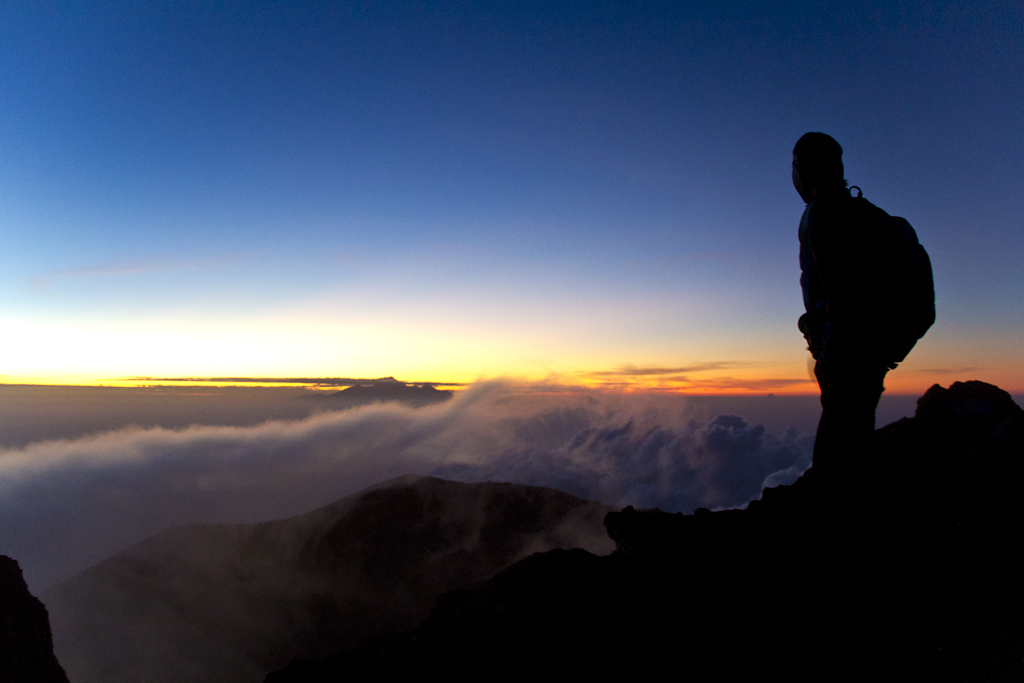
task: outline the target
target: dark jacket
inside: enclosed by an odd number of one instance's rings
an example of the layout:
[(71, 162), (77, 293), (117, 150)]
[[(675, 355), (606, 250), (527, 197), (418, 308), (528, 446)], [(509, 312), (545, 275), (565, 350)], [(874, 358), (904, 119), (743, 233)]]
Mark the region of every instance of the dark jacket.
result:
[(801, 281), (806, 312), (799, 322), (815, 359), (855, 358), (886, 360), (886, 321), (882, 319), (886, 310), (883, 277), (887, 252), (885, 236), (881, 232), (887, 225), (888, 214), (864, 199), (852, 197), (848, 189), (842, 188), (814, 199), (806, 208), (799, 226)]

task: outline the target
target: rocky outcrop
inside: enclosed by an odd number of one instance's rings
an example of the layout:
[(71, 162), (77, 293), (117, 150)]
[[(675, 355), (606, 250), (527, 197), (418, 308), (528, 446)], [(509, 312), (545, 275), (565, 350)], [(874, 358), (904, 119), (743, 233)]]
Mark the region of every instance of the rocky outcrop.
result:
[(50, 627), (46, 607), (28, 591), (17, 561), (5, 556), (0, 556), (0, 681), (7, 683), (67, 683), (67, 676), (54, 655)]
[(480, 589), (442, 595), (428, 619), (416, 629), (377, 640), (323, 661), (298, 661), (267, 678), (267, 683), (292, 683), (390, 675), (436, 675), (511, 678), (542, 670), (570, 675), (671, 675), (705, 681), (784, 676), (790, 680), (1009, 681), (1024, 677), (1024, 415), (1006, 392), (981, 382), (968, 382), (930, 389), (919, 401), (917, 414), (878, 431), (876, 451), (848, 465), (847, 485), (839, 491), (816, 482), (813, 468), (792, 486), (770, 489), (745, 509), (677, 515), (629, 509), (607, 515), (606, 526), (618, 549), (607, 558), (572, 549), (536, 554), (502, 571)]

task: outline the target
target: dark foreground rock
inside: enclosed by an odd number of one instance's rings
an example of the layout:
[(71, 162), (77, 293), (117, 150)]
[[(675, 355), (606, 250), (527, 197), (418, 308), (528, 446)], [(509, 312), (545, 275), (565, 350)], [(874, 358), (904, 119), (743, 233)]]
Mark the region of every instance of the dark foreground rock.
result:
[(1005, 391), (976, 381), (931, 388), (919, 402), (916, 416), (879, 429), (876, 452), (849, 466), (841, 488), (816, 481), (813, 469), (791, 486), (771, 489), (743, 510), (678, 515), (629, 509), (608, 515), (605, 523), (619, 550), (604, 558), (579, 550), (557, 550), (534, 555), (502, 571), (479, 590), (446, 593), (419, 628), (376, 640), (323, 661), (297, 661), (266, 679), (268, 683), (300, 683), (423, 674), (505, 679), (543, 671), (575, 676), (664, 675), (697, 680), (734, 680), (784, 675), (790, 680), (1017, 681), (1024, 675), (1024, 415)]
[(68, 679), (54, 655), (50, 628), (46, 607), (28, 591), (17, 562), (11, 558), (0, 555), (0, 681), (7, 683), (67, 683)]

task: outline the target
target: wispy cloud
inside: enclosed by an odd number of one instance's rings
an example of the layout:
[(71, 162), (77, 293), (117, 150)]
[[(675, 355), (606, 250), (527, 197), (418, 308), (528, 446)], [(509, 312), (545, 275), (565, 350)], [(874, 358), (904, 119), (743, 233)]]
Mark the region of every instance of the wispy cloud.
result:
[(611, 381), (598, 383), (599, 388), (627, 390), (641, 389), (646, 392), (684, 393), (699, 394), (734, 393), (741, 392), (760, 393), (796, 387), (806, 387), (810, 389), (816, 386), (815, 382), (809, 379), (779, 378), (754, 378), (748, 379), (728, 377), (705, 379), (674, 378), (661, 384), (652, 385), (626, 381), (615, 382)]
[(143, 273), (185, 270), (194, 270), (219, 266), (239, 261), (244, 255), (230, 255), (232, 256), (214, 257), (193, 261), (132, 263), (95, 267), (89, 267), (55, 270), (43, 273), (29, 280), (34, 290), (45, 290), (56, 280), (64, 279), (113, 277)]
[(741, 361), (714, 361), (677, 366), (644, 366), (626, 365), (610, 370), (585, 371), (549, 378), (549, 384), (556, 384), (560, 381), (593, 388), (626, 391), (641, 389), (645, 391), (680, 393), (750, 392), (759, 393), (794, 387), (812, 387), (815, 383), (813, 378), (769, 377), (738, 377), (728, 371), (753, 369), (761, 365), (755, 362)]
[(947, 367), (945, 368), (923, 368), (915, 370), (916, 374), (941, 375), (954, 375), (958, 374), (963, 375), (980, 372), (983, 369), (979, 367)]
[(233, 384), (290, 384), (324, 386), (347, 386), (383, 382), (392, 382), (405, 385), (463, 387), (466, 383), (455, 382), (423, 381), (409, 382), (402, 380), (397, 380), (393, 377), (365, 378), (325, 377), (170, 377), (138, 376), (134, 377), (120, 378), (114, 380), (120, 382), (182, 383)]
[(715, 362), (707, 362), (675, 367), (640, 367), (633, 365), (625, 365), (613, 370), (587, 372), (586, 375), (592, 377), (624, 377), (669, 376), (681, 375), (687, 373), (698, 373), (753, 365), (752, 363), (736, 361), (719, 361)]
[(805, 378), (744, 378), (721, 377), (703, 380), (690, 380), (689, 389), (709, 392), (743, 390), (760, 391), (764, 390), (779, 389), (798, 386), (817, 386), (815, 381)]

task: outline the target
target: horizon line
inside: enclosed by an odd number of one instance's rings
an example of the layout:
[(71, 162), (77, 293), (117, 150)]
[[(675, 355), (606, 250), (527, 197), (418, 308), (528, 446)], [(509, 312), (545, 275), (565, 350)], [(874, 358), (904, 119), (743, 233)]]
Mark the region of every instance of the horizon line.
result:
[[(385, 377), (381, 378), (127, 378), (109, 381), (115, 382), (158, 381), (178, 384), (126, 385), (86, 383), (60, 383), (50, 384), (34, 382), (0, 382), (0, 387), (98, 388), (111, 389), (140, 389), (194, 385), (199, 386), (205, 382), (220, 382), (211, 388), (225, 389), (252, 384), (263, 384), (262, 388), (293, 388), (314, 385), (323, 379), (340, 381), (336, 384), (324, 382), (320, 386), (350, 386), (380, 381), (393, 381), (404, 385), (467, 387), (475, 383), (437, 382), (407, 382)], [(715, 391), (704, 388), (688, 391), (665, 387), (624, 387), (618, 391), (605, 387), (591, 387), (579, 385), (555, 385), (544, 382), (534, 382), (535, 390), (524, 392), (539, 395), (555, 395), (596, 393), (625, 395), (638, 394), (674, 395), (691, 397), (782, 398), (804, 397), (815, 398), (820, 396), (818, 391), (801, 392), (745, 391), (730, 390)], [(925, 391), (887, 391), (883, 396), (920, 397)], [(1024, 396), (1024, 392), (1006, 391), (1015, 398)]]
[(423, 381), (413, 381), (399, 380), (392, 376), (371, 378), (331, 377), (177, 377), (160, 377), (138, 376), (137, 377), (115, 378), (108, 381), (117, 382), (167, 382), (190, 383), (210, 382), (221, 383), (251, 383), (319, 385), (338, 386), (351, 386), (359, 384), (383, 382), (392, 382), (404, 384), (442, 386), (467, 386), (465, 382)]

